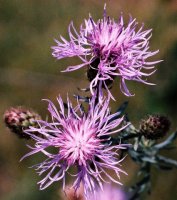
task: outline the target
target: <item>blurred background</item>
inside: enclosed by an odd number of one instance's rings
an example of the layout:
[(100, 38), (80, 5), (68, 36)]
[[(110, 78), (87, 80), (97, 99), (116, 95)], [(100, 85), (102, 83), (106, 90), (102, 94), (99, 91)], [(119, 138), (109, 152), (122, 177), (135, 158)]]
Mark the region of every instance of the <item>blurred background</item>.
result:
[[(68, 24), (73, 20), (75, 25), (78, 29), (84, 18), (87, 18), (90, 12), (95, 20), (102, 18), (104, 2), (107, 2), (107, 12), (111, 17), (118, 18), (122, 11), (127, 21), (130, 13), (140, 24), (144, 22), (146, 29), (153, 28), (153, 36), (151, 40), (151, 50), (159, 49), (160, 53), (153, 59), (163, 59), (164, 61), (157, 65), (157, 71), (149, 80), (157, 84), (156, 86), (149, 86), (138, 83), (128, 83), (131, 92), (136, 94), (134, 97), (128, 98), (122, 95), (119, 90), (118, 80), (114, 86), (113, 93), (118, 100), (112, 103), (112, 110), (115, 110), (123, 101), (129, 101), (129, 105), (127, 111), (133, 123), (138, 127), (140, 119), (147, 114), (158, 113), (166, 114), (171, 119), (172, 123), (171, 132), (176, 131), (177, 123), (177, 45), (177, 0), (111, 0), (107, 1), (97, 0), (92, 0), (88, 1), (82, 0), (37, 0), (24, 1), (22, 0), (0, 0), (0, 114), (1, 118), (0, 133), (0, 199), (3, 200), (55, 200), (60, 199), (59, 195), (61, 192), (59, 183), (54, 184), (45, 191), (39, 191), (36, 182), (40, 180), (33, 169), (27, 168), (39, 161), (39, 157), (33, 156), (19, 163), (20, 158), (28, 151), (25, 140), (20, 140), (7, 129), (3, 122), (3, 114), (6, 109), (13, 106), (24, 105), (33, 109), (41, 114), (44, 118), (47, 114), (46, 103), (40, 100), (44, 98), (48, 98), (54, 101), (58, 93), (65, 99), (67, 91), (70, 96), (74, 93), (78, 93), (76, 87), (86, 87), (88, 83), (85, 77), (85, 71), (83, 70), (71, 73), (61, 73), (60, 71), (64, 69), (69, 65), (74, 63), (78, 63), (78, 60), (72, 59), (68, 59), (57, 61), (51, 56), (51, 46), (54, 45), (54, 38), (58, 38), (60, 34), (68, 39), (67, 30)], [(154, 168), (152, 171), (152, 194), (144, 199), (151, 200), (173, 200), (177, 199), (177, 173), (175, 170), (169, 171), (160, 171)], [(122, 180), (126, 186), (131, 185), (136, 179), (135, 173), (139, 168), (128, 157), (126, 162), (124, 162), (123, 168), (128, 172), (128, 176), (122, 176)], [(170, 157), (176, 159), (177, 150), (173, 150), (164, 154)]]

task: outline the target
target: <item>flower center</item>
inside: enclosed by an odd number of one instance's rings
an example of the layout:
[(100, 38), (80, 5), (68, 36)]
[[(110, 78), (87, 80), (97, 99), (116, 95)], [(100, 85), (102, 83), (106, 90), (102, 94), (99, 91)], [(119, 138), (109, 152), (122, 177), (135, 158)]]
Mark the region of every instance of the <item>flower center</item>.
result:
[(67, 160), (68, 164), (73, 164), (76, 162), (80, 165), (86, 165), (86, 161), (92, 159), (96, 151), (99, 147), (98, 147), (100, 143), (100, 139), (96, 137), (96, 128), (90, 128), (88, 123), (90, 122), (86, 121), (79, 121), (74, 119), (68, 124), (67, 128), (64, 129), (62, 135), (60, 149), (60, 154), (61, 154), (63, 158)]

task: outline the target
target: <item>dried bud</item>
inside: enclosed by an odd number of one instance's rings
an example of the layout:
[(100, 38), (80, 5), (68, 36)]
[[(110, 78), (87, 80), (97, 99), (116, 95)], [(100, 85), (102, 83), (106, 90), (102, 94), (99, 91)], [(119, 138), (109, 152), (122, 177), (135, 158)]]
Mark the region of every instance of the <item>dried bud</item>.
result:
[(41, 118), (38, 114), (31, 110), (25, 108), (19, 107), (14, 108), (12, 107), (4, 113), (4, 121), (8, 128), (17, 135), (21, 138), (30, 139), (30, 136), (25, 133), (24, 130), (29, 128), (29, 126), (38, 127), (36, 120), (40, 120)]
[(169, 130), (170, 126), (170, 122), (168, 118), (164, 116), (158, 115), (150, 115), (147, 119), (143, 119), (141, 122), (140, 127), (140, 132), (145, 138), (154, 140), (159, 138), (164, 137)]

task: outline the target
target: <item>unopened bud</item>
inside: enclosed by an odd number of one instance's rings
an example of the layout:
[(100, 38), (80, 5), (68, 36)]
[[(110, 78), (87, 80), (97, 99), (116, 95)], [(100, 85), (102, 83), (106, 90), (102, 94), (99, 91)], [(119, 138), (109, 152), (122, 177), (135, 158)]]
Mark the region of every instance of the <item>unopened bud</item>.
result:
[(169, 131), (170, 125), (171, 124), (168, 118), (164, 116), (158, 115), (150, 115), (147, 119), (143, 119), (141, 122), (140, 127), (140, 132), (145, 138), (150, 139), (158, 139), (165, 136), (168, 131)]
[(30, 136), (23, 131), (31, 126), (36, 127), (38, 127), (36, 120), (40, 120), (42, 118), (37, 113), (31, 110), (25, 108), (19, 107), (14, 108), (12, 107), (4, 113), (4, 121), (7, 126), (10, 130), (21, 138), (30, 139)]

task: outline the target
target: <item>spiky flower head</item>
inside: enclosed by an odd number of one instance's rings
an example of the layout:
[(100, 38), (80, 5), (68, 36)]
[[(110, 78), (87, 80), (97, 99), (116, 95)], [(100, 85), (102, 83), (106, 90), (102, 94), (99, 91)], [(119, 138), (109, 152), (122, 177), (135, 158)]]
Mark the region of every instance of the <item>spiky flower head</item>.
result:
[(36, 120), (40, 120), (41, 118), (39, 114), (30, 109), (29, 109), (22, 107), (13, 107), (5, 111), (4, 116), (4, 121), (6, 125), (10, 130), (21, 138), (30, 139), (30, 136), (24, 132), (24, 130), (29, 128), (30, 126), (34, 127), (38, 127), (38, 125), (36, 122)]
[[(94, 95), (89, 103), (88, 112), (84, 112), (79, 103), (74, 108), (68, 98), (67, 103), (67, 112), (64, 108), (64, 104), (60, 96), (57, 98), (59, 109), (50, 101), (48, 107), (52, 120), (51, 122), (43, 121), (38, 121), (40, 128), (29, 127), (31, 128), (26, 131), (36, 142), (34, 147), (29, 147), (33, 150), (23, 157), (26, 157), (38, 153), (44, 154), (47, 158), (43, 162), (36, 165), (36, 170), (38, 171), (39, 175), (46, 174), (44, 178), (39, 182), (40, 186), (40, 189), (45, 189), (54, 182), (62, 180), (63, 182), (63, 188), (65, 188), (65, 183), (66, 175), (69, 169), (74, 167), (78, 171), (72, 176), (76, 177), (72, 187), (77, 191), (81, 183), (83, 184), (85, 195), (87, 198), (90, 192), (94, 194), (96, 186), (102, 187), (102, 183), (105, 181), (105, 177), (114, 182), (119, 184), (119, 172), (126, 173), (119, 168), (121, 160), (119, 160), (117, 150), (124, 149), (128, 146), (123, 144), (115, 145), (111, 145), (110, 139), (110, 135), (118, 132), (125, 127), (117, 128), (124, 118), (116, 118), (117, 113), (111, 114), (108, 106), (109, 102), (109, 99), (105, 99), (102, 103), (102, 105), (96, 103), (96, 98)], [(40, 138), (32, 133), (37, 131), (44, 136)], [(50, 151), (49, 147), (53, 147), (56, 153)], [(112, 171), (110, 175), (106, 170)]]
[(170, 128), (170, 124), (171, 124), (169, 120), (166, 116), (160, 115), (149, 115), (147, 119), (143, 119), (140, 124), (140, 132), (145, 138), (154, 140), (159, 138), (164, 137), (169, 130)]
[[(87, 68), (87, 75), (90, 82), (90, 89), (93, 95), (95, 87), (102, 98), (102, 88), (105, 88), (107, 92), (111, 95), (109, 88), (116, 77), (120, 77), (120, 87), (122, 92), (127, 96), (131, 96), (131, 95), (124, 80), (131, 80), (141, 82), (147, 84), (152, 84), (147, 82), (145, 78), (156, 72), (151, 70), (155, 67), (153, 65), (161, 61), (148, 61), (148, 59), (158, 53), (158, 50), (153, 52), (149, 50), (149, 41), (151, 37), (151, 30), (143, 30), (143, 24), (138, 29), (138, 24), (134, 18), (130, 17), (128, 24), (125, 24), (122, 14), (117, 22), (106, 15), (106, 8), (105, 6), (103, 19), (99, 19), (96, 23), (91, 16), (81, 25), (79, 33), (77, 32), (72, 22), (68, 29), (70, 40), (69, 42), (61, 36), (61, 41), (55, 40), (57, 44), (52, 47), (53, 51), (52, 54), (55, 58), (60, 59), (68, 57), (78, 57), (81, 59), (82, 63), (78, 65), (68, 67), (64, 72), (70, 72), (83, 67)], [(111, 96), (113, 100), (115, 98)]]

